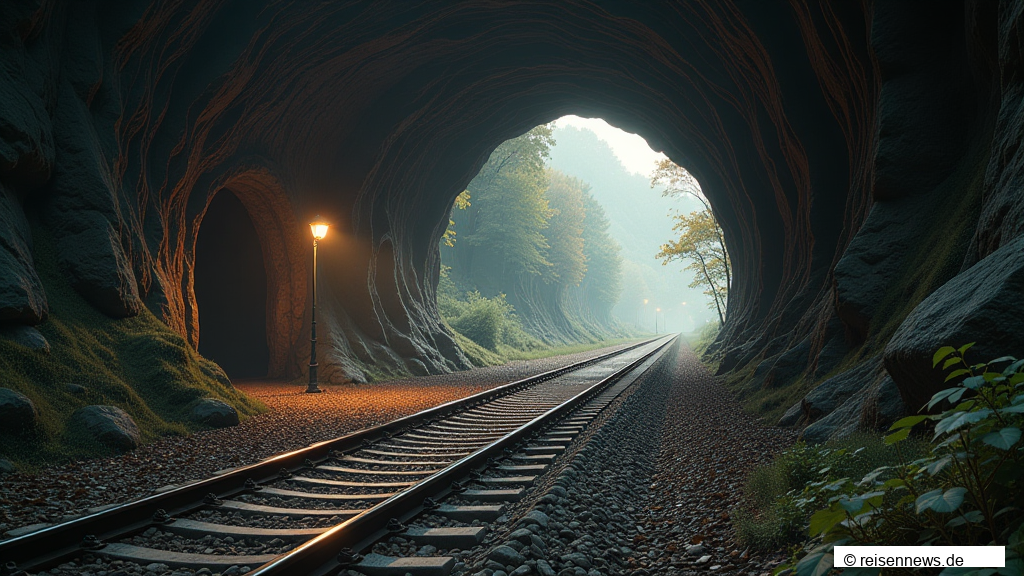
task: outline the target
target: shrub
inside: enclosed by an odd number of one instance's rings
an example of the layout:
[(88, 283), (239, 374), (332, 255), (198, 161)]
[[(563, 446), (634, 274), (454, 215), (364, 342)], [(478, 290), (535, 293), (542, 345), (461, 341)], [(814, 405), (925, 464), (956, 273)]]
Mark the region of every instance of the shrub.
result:
[(493, 298), (482, 297), (478, 292), (473, 292), (468, 295), (468, 302), (461, 314), (450, 321), (451, 326), (459, 332), (487, 349), (496, 350), (502, 339), (503, 328), (507, 318), (511, 313), (511, 306), (506, 303), (504, 295)]
[[(809, 534), (813, 539), (795, 565), (797, 576), (815, 576), (828, 572), (833, 566), (832, 548), (837, 545), (1006, 545), (1006, 568), (997, 569), (945, 569), (942, 574), (1007, 575), (1023, 573), (1024, 524), (1024, 453), (1020, 430), (1024, 422), (1024, 361), (1005, 356), (987, 363), (969, 365), (963, 357), (972, 344), (956, 349), (946, 346), (935, 352), (934, 366), (942, 362), (944, 370), (952, 369), (945, 381), (959, 381), (958, 385), (936, 393), (924, 409), (946, 406), (940, 414), (925, 414), (907, 417), (895, 423), (884, 441), (902, 456), (896, 466), (881, 466), (854, 482), (850, 477), (810, 483), (804, 491), (804, 498), (823, 505), (810, 519)], [(927, 456), (911, 460), (903, 455), (902, 447), (915, 429), (932, 432), (931, 451)], [(857, 569), (858, 574), (878, 574), (880, 569)]]
[[(812, 482), (831, 482), (843, 477), (858, 477), (880, 466), (898, 463), (899, 456), (894, 448), (883, 443), (881, 436), (864, 434), (853, 436), (818, 446), (799, 442), (776, 456), (772, 463), (755, 469), (746, 480), (741, 504), (730, 514), (739, 542), (756, 550), (771, 551), (806, 540), (806, 525), (812, 513), (824, 502), (806, 495), (803, 489)], [(903, 451), (922, 454), (924, 450), (919, 443), (910, 442)]]

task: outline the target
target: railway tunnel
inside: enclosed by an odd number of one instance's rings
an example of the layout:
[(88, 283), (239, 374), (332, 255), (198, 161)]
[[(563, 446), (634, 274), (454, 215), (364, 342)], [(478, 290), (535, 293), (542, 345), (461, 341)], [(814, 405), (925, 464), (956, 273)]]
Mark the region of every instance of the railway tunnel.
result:
[[(692, 2), (549, 0), (371, 1), (170, 0), (7, 1), (0, 3), (0, 394), (5, 414), (0, 442), (0, 523), (23, 531), (0, 541), (1, 572), (107, 570), (198, 573), (321, 574), (357, 567), (366, 574), (504, 574), (588, 575), (739, 569), (748, 563), (730, 515), (748, 473), (796, 438), (822, 442), (883, 430), (948, 385), (933, 356), (940, 346), (964, 346), (977, 361), (1022, 354), (1024, 239), (1020, 32), (1024, 3), (944, 0), (929, 3), (723, 0)], [(438, 310), (442, 241), (453, 204), (501, 144), (566, 115), (600, 119), (642, 138), (697, 179), (724, 234), (734, 271), (723, 327), (701, 360), (667, 337), (561, 360), (554, 376), (543, 362), (454, 374), (473, 367), (467, 349)], [(320, 381), (337, 394), (302, 394), (295, 385), (308, 375), (313, 303), (311, 221), (319, 215), (332, 224), (319, 246), (316, 328)], [(1001, 533), (957, 542), (1019, 543), (1020, 519), (1004, 514)], [(1020, 426), (987, 437), (985, 455), (1017, 445)], [(109, 444), (85, 422), (98, 414), (123, 426)], [(248, 377), (273, 381), (258, 401), (241, 386)], [(28, 474), (25, 467), (81, 459), (68, 468)], [(748, 566), (771, 569), (783, 561), (774, 549)], [(1002, 497), (1020, 509), (1018, 477)], [(927, 505), (941, 512), (962, 487)], [(609, 543), (605, 551), (579, 544), (598, 535)], [(129, 456), (98, 458), (149, 443)]]
[[(292, 379), (302, 374), (308, 351), (309, 246), (303, 226), (318, 212), (335, 224), (322, 254), (321, 378), (326, 382), (367, 382), (372, 371), (437, 374), (470, 366), (439, 317), (435, 301), (440, 239), (451, 203), (499, 143), (565, 114), (600, 117), (645, 139), (699, 179), (724, 230), (736, 270), (726, 323), (715, 345), (722, 371), (767, 390), (764, 409), (777, 409), (771, 389), (856, 367), (874, 374), (847, 418), (867, 424), (874, 413), (899, 410), (892, 398), (916, 405), (941, 383), (927, 365), (930, 351), (948, 340), (978, 341), (978, 352), (995, 357), (1019, 341), (1000, 321), (992, 333), (949, 311), (970, 292), (986, 315), (1006, 301), (959, 274), (978, 264), (998, 268), (1021, 229), (1010, 146), (1015, 128), (1000, 112), (1018, 63), (997, 30), (1016, 30), (1014, 11), (986, 3), (941, 2), (924, 14), (904, 5), (823, 2), (595, 3), (579, 1), (494, 3), (272, 3), (240, 1), (146, 4), (115, 10), (106, 2), (61, 4), (44, 10), (29, 2), (9, 3), (11, 49), (27, 79), (10, 84), (26, 96), (5, 121), (18, 136), (4, 166), (9, 212), (38, 219), (51, 234), (70, 283), (92, 306), (112, 317), (134, 316), (144, 306), (172, 330), (202, 351), (202, 222), (226, 187), (242, 200), (260, 238), (267, 291), (267, 376)], [(14, 251), (6, 275), (17, 278), (3, 322), (34, 326), (47, 315), (46, 293), (31, 263)], [(940, 317), (914, 312), (926, 300)], [(43, 62), (28, 56), (41, 52), (56, 55)], [(954, 277), (958, 286), (939, 292)]]

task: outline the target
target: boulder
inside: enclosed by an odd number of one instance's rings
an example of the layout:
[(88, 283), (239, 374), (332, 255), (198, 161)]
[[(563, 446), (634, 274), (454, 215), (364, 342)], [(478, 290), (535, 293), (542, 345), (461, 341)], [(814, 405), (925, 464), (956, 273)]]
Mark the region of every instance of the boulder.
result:
[(793, 347), (781, 355), (772, 366), (764, 381), (764, 386), (776, 388), (786, 386), (794, 380), (807, 368), (810, 358), (810, 337), (805, 337)]
[(795, 426), (800, 420), (803, 415), (803, 400), (801, 400), (792, 405), (780, 418), (776, 425), (782, 427), (786, 427)]
[[(44, 291), (34, 267), (32, 253), (31, 234), (20, 204), (9, 190), (0, 185), (0, 322), (10, 322), (22, 324), (37, 324), (46, 318), (48, 307)], [(2, 112), (0, 112), (0, 126), (2, 126)], [(0, 149), (4, 140), (0, 137)]]
[(831, 413), (850, 398), (873, 383), (881, 369), (881, 360), (878, 355), (862, 362), (852, 369), (845, 371), (825, 381), (809, 393), (802, 402), (802, 409), (806, 420), (812, 422)]
[(871, 321), (896, 279), (906, 271), (904, 264), (907, 254), (915, 249), (918, 238), (917, 224), (912, 220), (908, 222), (907, 214), (922, 210), (923, 200), (916, 198), (906, 198), (891, 202), (875, 202), (864, 223), (836, 265), (833, 276), (836, 313), (857, 339), (863, 341), (869, 333)]
[(831, 439), (836, 439), (851, 435), (859, 429), (861, 408), (863, 401), (864, 391), (862, 390), (844, 402), (829, 414), (805, 428), (801, 434), (802, 440), (812, 443), (821, 443)]
[[(0, 100), (5, 104), (0, 110), (0, 162), (0, 173), (4, 173), (5, 179), (13, 179), (22, 185), (37, 186), (45, 182), (51, 173), (54, 157), (54, 145), (51, 132), (52, 126), (46, 103), (33, 88), (26, 75), (17, 73), (18, 66), (9, 58), (7, 65), (0, 67)], [(6, 33), (13, 33), (13, 22), (4, 21), (3, 27)], [(5, 7), (3, 12), (6, 20), (12, 13)]]
[(48, 354), (50, 351), (50, 346), (46, 338), (35, 328), (31, 326), (21, 325), (17, 325), (0, 329), (0, 337), (10, 340), (20, 345), (30, 349)]
[(116, 185), (107, 172), (105, 155), (92, 123), (92, 116), (86, 104), (76, 97), (71, 84), (61, 83), (54, 130), (56, 161), (51, 186), (51, 200), (48, 205), (46, 217), (52, 225), (57, 242), (59, 263), (71, 286), (98, 310), (115, 319), (138, 315), (142, 306), (137, 283), (121, 232), (130, 226), (121, 220)]
[(16, 468), (14, 464), (9, 460), (0, 458), (0, 474), (10, 474), (16, 472)]
[(0, 388), (0, 430), (13, 433), (19, 433), (27, 431), (34, 427), (38, 414), (34, 405), (30, 399), (17, 391), (5, 388)]
[(220, 400), (209, 398), (200, 400), (193, 408), (190, 417), (192, 421), (216, 428), (235, 426), (239, 424), (239, 417), (235, 408)]
[(894, 422), (905, 414), (905, 406), (902, 402), (890, 377), (884, 374), (875, 373), (871, 382), (851, 396), (827, 415), (809, 426), (802, 433), (801, 438), (807, 442), (818, 443), (845, 437), (859, 431), (881, 431), (886, 429)]
[(893, 423), (908, 413), (907, 407), (904, 403), (892, 378), (886, 374), (880, 382), (869, 391), (862, 408), (861, 421), (862, 429), (884, 431)]
[(141, 442), (141, 432), (129, 414), (120, 408), (112, 406), (92, 405), (77, 409), (71, 416), (71, 426), (85, 433), (90, 437), (111, 448), (121, 451), (128, 451), (137, 447)]
[(932, 366), (932, 358), (938, 348), (948, 345), (958, 347), (971, 342), (977, 343), (968, 353), (969, 362), (984, 362), (1006, 355), (1024, 357), (1024, 305), (1024, 236), (1020, 236), (945, 283), (922, 301), (905, 319), (887, 345), (884, 352), (884, 363), (907, 407), (913, 411), (926, 404), (932, 395), (948, 386), (944, 381), (946, 372)]

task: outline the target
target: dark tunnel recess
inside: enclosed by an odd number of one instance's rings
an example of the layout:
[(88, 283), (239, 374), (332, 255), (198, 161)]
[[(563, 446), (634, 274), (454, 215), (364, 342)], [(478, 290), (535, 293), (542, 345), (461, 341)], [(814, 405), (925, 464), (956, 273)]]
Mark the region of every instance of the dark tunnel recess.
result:
[(195, 257), (194, 289), (199, 310), (199, 352), (219, 364), (232, 379), (267, 377), (270, 356), (267, 341), (267, 276), (259, 237), (247, 210), (236, 196), (228, 190), (221, 190), (213, 199), (203, 219), (197, 239)]

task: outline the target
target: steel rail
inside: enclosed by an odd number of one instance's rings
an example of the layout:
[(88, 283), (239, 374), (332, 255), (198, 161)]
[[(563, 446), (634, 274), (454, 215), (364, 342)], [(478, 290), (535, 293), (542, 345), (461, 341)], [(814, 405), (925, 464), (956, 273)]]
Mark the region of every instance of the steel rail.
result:
[(488, 459), (507, 448), (522, 442), (551, 422), (557, 420), (598, 395), (621, 378), (634, 370), (655, 355), (665, 351), (677, 337), (673, 335), (651, 351), (606, 377), (564, 402), (540, 415), (499, 439), (479, 449), (373, 507), (349, 519), (270, 562), (249, 572), (249, 576), (293, 576), (309, 574), (318, 576), (332, 574), (347, 566), (337, 560), (339, 551), (346, 548), (358, 553), (388, 534), (387, 525), (392, 518), (405, 522), (424, 511), (424, 499), (429, 497), (436, 501), (462, 489), (452, 484), (469, 476), (472, 471), (486, 468)]
[(439, 405), (417, 413), (278, 455), (166, 491), (114, 506), (102, 511), (20, 536), (0, 541), (0, 570), (13, 563), (19, 570), (33, 571), (65, 561), (95, 548), (96, 543), (121, 538), (161, 523), (153, 518), (160, 512), (179, 517), (205, 507), (207, 497), (228, 498), (247, 492), (246, 483), (250, 481), (260, 484), (280, 479), (283, 472), (290, 472), (306, 467), (308, 462), (327, 460), (333, 451), (343, 452), (358, 448), (365, 442), (373, 442), (425, 423), (487, 403), (543, 382), (625, 353), (658, 340), (654, 339), (637, 343), (612, 352), (545, 372)]

